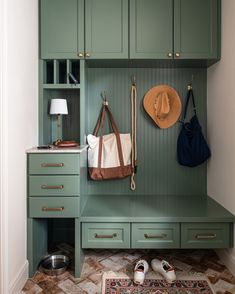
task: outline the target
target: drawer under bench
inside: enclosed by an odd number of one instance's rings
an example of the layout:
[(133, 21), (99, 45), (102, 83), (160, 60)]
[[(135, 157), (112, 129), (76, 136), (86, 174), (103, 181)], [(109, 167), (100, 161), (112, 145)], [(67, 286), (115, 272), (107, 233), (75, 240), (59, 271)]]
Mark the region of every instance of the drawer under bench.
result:
[(82, 222), (82, 248), (136, 248), (145, 249), (188, 248), (231, 248), (233, 243), (232, 223), (152, 223), (90, 223)]
[(85, 248), (130, 248), (130, 223), (82, 223), (82, 247)]
[(233, 242), (232, 237), (233, 236), (232, 229), (233, 225), (229, 223), (181, 223), (181, 248), (227, 248), (231, 247)]

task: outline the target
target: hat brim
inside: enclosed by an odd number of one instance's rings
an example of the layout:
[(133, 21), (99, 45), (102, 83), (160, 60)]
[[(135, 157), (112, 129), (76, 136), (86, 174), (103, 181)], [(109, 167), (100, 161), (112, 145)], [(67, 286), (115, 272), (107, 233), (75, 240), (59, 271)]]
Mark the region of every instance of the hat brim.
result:
[[(161, 86), (156, 86), (150, 89), (145, 95), (143, 101), (143, 105), (145, 110), (156, 124), (159, 128), (164, 129), (168, 128), (172, 126), (176, 123), (180, 116), (182, 109), (181, 99), (175, 89), (167, 85), (159, 85)], [(169, 114), (162, 119), (161, 119), (156, 115), (154, 106), (156, 99), (156, 98), (161, 92), (166, 92), (169, 98), (170, 110)]]

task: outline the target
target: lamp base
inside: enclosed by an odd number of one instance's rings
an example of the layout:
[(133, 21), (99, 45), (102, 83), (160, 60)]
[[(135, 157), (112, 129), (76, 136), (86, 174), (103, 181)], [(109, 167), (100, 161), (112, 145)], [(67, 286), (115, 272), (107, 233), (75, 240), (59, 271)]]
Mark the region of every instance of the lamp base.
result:
[(52, 145), (56, 146), (61, 142), (63, 141), (60, 139), (58, 139), (52, 143), (54, 144)]

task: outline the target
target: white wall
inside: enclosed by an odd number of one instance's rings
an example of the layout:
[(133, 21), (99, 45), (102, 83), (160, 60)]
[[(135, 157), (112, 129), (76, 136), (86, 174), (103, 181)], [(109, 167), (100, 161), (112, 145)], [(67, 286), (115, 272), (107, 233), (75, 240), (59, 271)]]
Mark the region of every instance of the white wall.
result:
[[(219, 63), (208, 69), (208, 138), (212, 151), (212, 157), (208, 166), (208, 195), (210, 195), (225, 207), (235, 214), (235, 37), (234, 33), (235, 25), (235, 19), (234, 15), (235, 7), (235, 0), (222, 0), (222, 58)], [(223, 253), (223, 257), (228, 261), (228, 265), (235, 275), (235, 250), (231, 249)]]
[(1, 37), (5, 34), (5, 38), (1, 39), (1, 63), (0, 67), (1, 87), (0, 97), (1, 101), (0, 117), (1, 117), (0, 133), (1, 175), (1, 208), (1, 240), (0, 253), (5, 254), (5, 259), (0, 263), (5, 268), (1, 268), (0, 293), (7, 294), (18, 293), (27, 278), (27, 274), (28, 266), (26, 256), (26, 161), (25, 150), (31, 146), (37, 144), (38, 132), (37, 119), (38, 90), (37, 92), (38, 74), (38, 0), (1, 0), (0, 11), (1, 25)]

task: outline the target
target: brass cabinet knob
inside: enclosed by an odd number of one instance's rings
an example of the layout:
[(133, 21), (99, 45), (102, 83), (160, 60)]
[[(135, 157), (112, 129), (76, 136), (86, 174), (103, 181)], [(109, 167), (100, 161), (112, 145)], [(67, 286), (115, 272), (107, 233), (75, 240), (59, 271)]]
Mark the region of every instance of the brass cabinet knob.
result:
[(178, 53), (175, 53), (175, 55), (177, 58), (180, 57), (180, 53), (176, 52)]
[(81, 51), (79, 54), (78, 52), (78, 57), (84, 57), (84, 55)]
[(172, 53), (170, 51), (167, 55), (169, 58), (172, 57)]
[(90, 57), (92, 55), (89, 53), (85, 53), (85, 57)]

